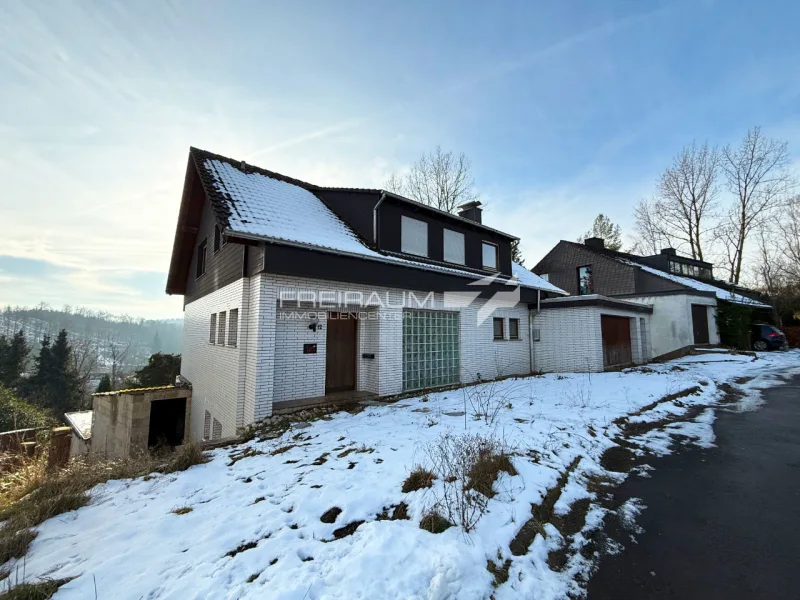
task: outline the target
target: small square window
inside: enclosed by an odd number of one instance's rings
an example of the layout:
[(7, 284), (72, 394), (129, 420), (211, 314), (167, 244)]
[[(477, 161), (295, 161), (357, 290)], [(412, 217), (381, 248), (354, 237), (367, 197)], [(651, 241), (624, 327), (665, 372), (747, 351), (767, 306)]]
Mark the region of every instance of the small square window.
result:
[(226, 325), (226, 312), (223, 311), (219, 313), (218, 320), (218, 327), (217, 344), (221, 345), (225, 345)]
[(482, 242), (482, 263), (484, 269), (498, 270), (498, 247), (494, 244), (486, 242)]
[(591, 265), (578, 267), (578, 295), (588, 295), (594, 293), (592, 271)]
[(509, 339), (514, 340), (520, 340), (519, 333), (519, 319), (511, 318), (509, 321)]
[(202, 276), (206, 271), (206, 264), (207, 242), (204, 238), (197, 248), (196, 267), (196, 278)]
[(504, 340), (504, 318), (493, 318), (493, 339), (498, 340)]
[(216, 326), (217, 322), (217, 314), (211, 314), (210, 321), (210, 334), (209, 341), (212, 345), (216, 343), (216, 336), (217, 330)]

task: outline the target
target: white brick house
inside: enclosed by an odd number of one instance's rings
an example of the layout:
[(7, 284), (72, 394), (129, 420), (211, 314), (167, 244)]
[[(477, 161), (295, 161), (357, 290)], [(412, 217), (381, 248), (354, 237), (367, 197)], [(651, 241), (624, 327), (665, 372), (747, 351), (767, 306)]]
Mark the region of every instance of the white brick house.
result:
[[(192, 148), (189, 160), (166, 292), (185, 296), (185, 312), (182, 374), (193, 386), (190, 436), (196, 439), (228, 438), (250, 423), (299, 404), (321, 403), (361, 394), (384, 395), (534, 371), (537, 351), (531, 336), (531, 319), (543, 301), (565, 292), (511, 261), (511, 243), (517, 238), (483, 225), (478, 203), (466, 205), (459, 215), (451, 215), (381, 190), (360, 190), (319, 187)], [(554, 311), (542, 309), (539, 319)]]

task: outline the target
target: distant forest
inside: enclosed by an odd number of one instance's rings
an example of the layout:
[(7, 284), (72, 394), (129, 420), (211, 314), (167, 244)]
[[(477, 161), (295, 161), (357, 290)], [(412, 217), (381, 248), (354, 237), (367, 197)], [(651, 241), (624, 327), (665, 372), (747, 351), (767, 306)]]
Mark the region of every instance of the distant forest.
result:
[(68, 333), (70, 344), (97, 355), (95, 374), (110, 373), (112, 369), (127, 372), (143, 366), (152, 354), (160, 352), (180, 355), (182, 348), (182, 319), (149, 320), (78, 307), (67, 306), (59, 310), (43, 304), (36, 307), (7, 307), (0, 312), (0, 334), (10, 338), (15, 333), (22, 330), (34, 353), (38, 353), (41, 340), (48, 336), (54, 340), (61, 329), (65, 329)]

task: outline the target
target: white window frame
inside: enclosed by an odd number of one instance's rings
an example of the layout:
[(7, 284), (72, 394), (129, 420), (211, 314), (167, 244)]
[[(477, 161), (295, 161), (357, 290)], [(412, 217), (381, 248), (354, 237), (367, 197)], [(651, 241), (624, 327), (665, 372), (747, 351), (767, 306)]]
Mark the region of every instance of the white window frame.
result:
[[(401, 218), (401, 252), (421, 256), (428, 257), (428, 224), (423, 221), (402, 215)], [(424, 250), (421, 248), (424, 241)]]
[[(456, 264), (465, 265), (465, 237), (464, 233), (444, 228), (443, 233), (443, 255), (444, 261)], [(450, 247), (450, 252), (447, 251)]]

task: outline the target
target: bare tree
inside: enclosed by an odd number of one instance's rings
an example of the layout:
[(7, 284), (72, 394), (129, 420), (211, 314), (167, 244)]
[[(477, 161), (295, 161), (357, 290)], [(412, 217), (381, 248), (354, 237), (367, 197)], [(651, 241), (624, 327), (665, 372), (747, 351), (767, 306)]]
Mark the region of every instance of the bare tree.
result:
[(384, 185), (385, 189), (447, 212), (454, 212), (459, 205), (476, 200), (478, 195), (474, 188), (474, 179), (471, 173), (471, 163), (464, 153), (456, 155), (451, 151), (445, 152), (438, 145), (433, 152), (424, 155), (412, 165), (408, 173), (401, 176), (394, 172)]
[(80, 384), (83, 404), (87, 405), (87, 397), (89, 406), (91, 406), (90, 390), (89, 385), (91, 377), (98, 363), (98, 352), (87, 339), (78, 339), (71, 344), (73, 365)]
[(674, 157), (672, 165), (663, 172), (657, 185), (655, 208), (656, 225), (666, 234), (687, 246), (692, 257), (703, 261), (703, 236), (711, 227), (706, 223), (713, 215), (716, 205), (716, 197), (718, 192), (717, 177), (719, 166), (719, 152), (705, 143), (700, 147), (693, 143), (684, 147), (678, 155)]
[(800, 289), (800, 195), (796, 195), (786, 203), (786, 209), (777, 220), (775, 224), (779, 233), (777, 247), (782, 257), (786, 273), (796, 286)]
[(578, 242), (582, 243), (588, 238), (596, 237), (604, 239), (605, 243), (605, 247), (617, 251), (622, 249), (622, 239), (620, 226), (615, 224), (606, 216), (601, 213), (595, 219), (591, 229), (578, 239)]
[(657, 216), (656, 205), (654, 200), (641, 199), (635, 207), (635, 227), (636, 235), (633, 241), (631, 252), (644, 255), (657, 254), (662, 248), (677, 246), (670, 233), (664, 230)]
[(112, 388), (115, 390), (119, 389), (119, 384), (123, 378), (124, 374), (124, 369), (126, 358), (131, 346), (130, 341), (125, 345), (109, 342), (112, 367), (111, 376)]
[(758, 126), (748, 131), (740, 146), (734, 150), (730, 145), (723, 148), (721, 165), (726, 177), (729, 190), (734, 196), (733, 206), (729, 210), (724, 228), (729, 246), (728, 252), (730, 259), (730, 280), (737, 285), (740, 281), (746, 241), (772, 211), (784, 200), (794, 185), (789, 170), (788, 143), (764, 137)]

